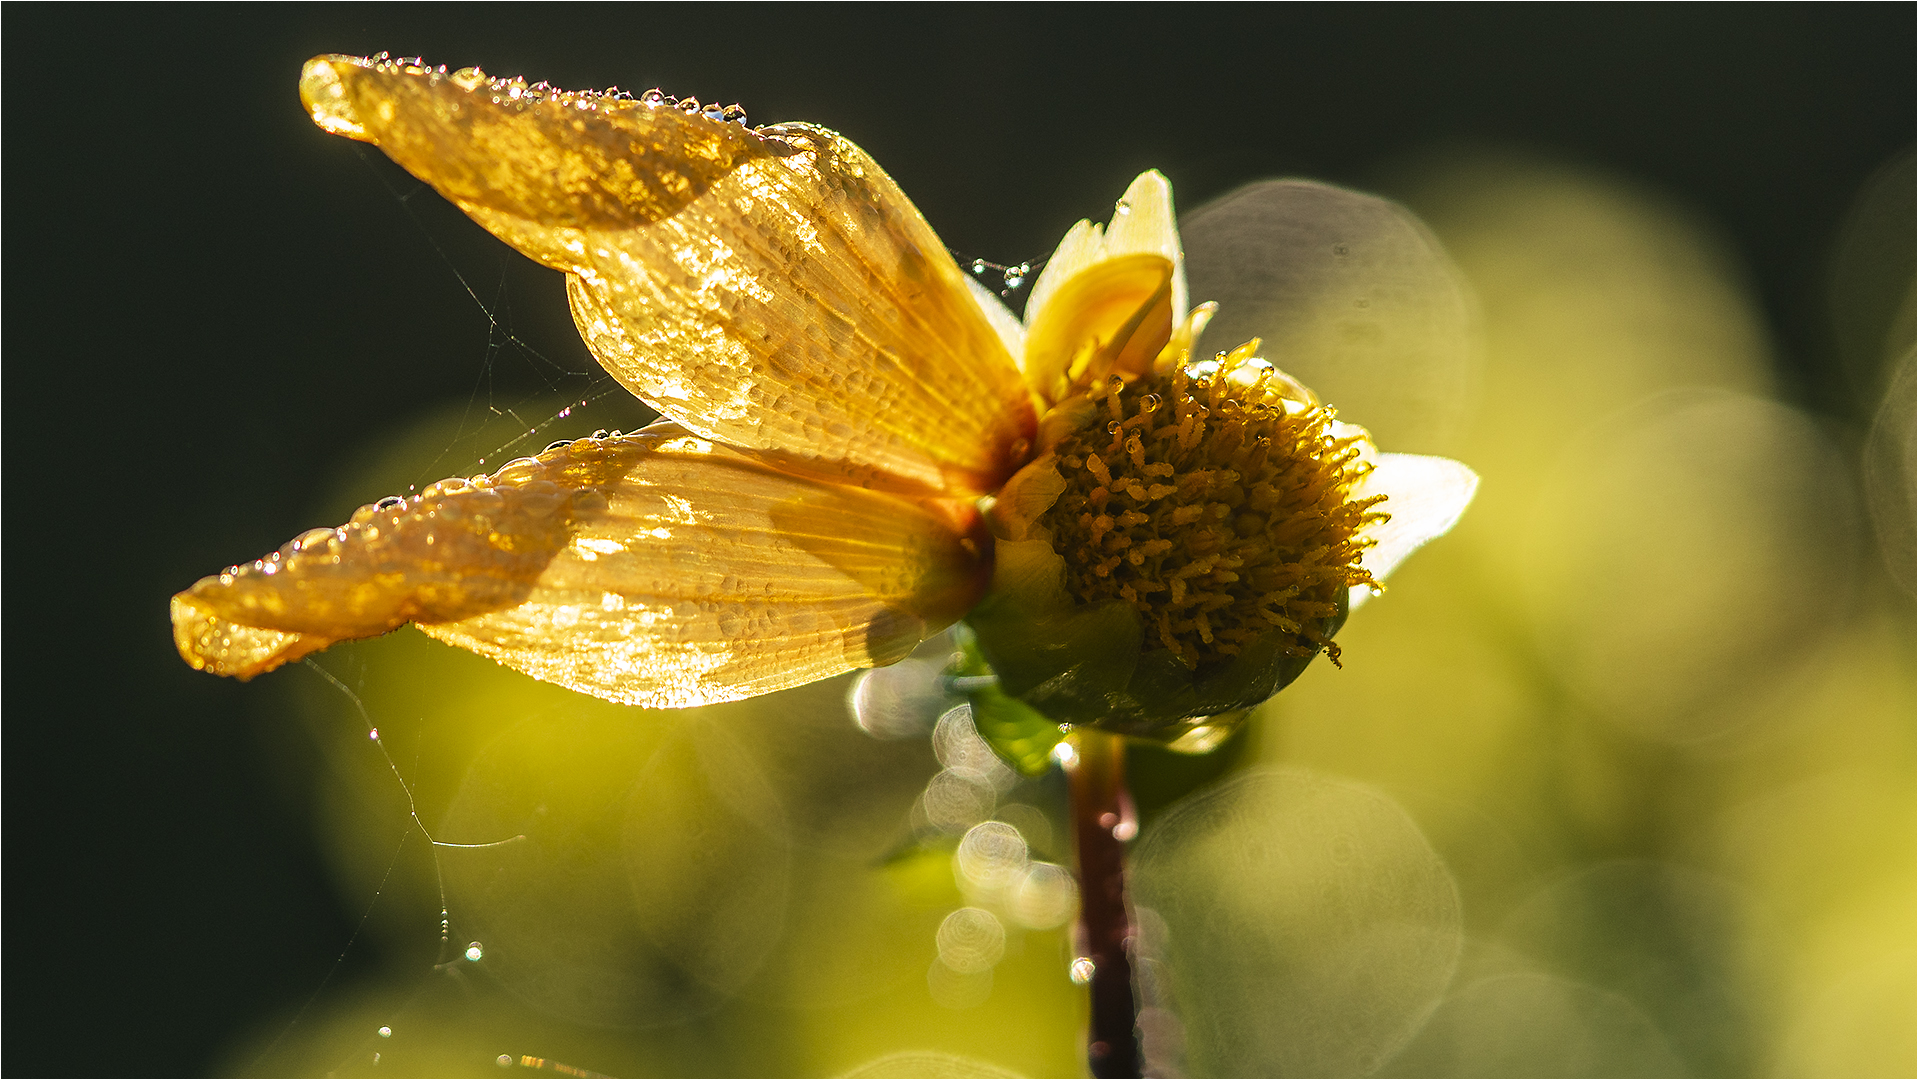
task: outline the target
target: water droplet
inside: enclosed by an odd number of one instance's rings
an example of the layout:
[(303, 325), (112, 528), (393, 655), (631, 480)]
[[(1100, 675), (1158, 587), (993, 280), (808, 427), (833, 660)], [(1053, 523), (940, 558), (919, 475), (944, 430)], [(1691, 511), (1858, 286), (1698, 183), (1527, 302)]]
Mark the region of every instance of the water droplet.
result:
[(1117, 215), (1124, 216), (1129, 215), (1131, 211), (1131, 207), (1129, 201), (1121, 199), (1115, 203), (1115, 211)]
[(640, 97), (640, 101), (647, 106), (657, 106), (665, 102), (665, 94), (660, 90), (656, 88), (645, 91)]
[(449, 76), (450, 81), (462, 89), (471, 92), (486, 82), (486, 76), (480, 68), (473, 66), (469, 66), (454, 72)]
[(388, 509), (404, 505), (406, 500), (402, 497), (396, 496), (388, 496), (377, 501), (375, 504), (375, 509)]
[(1075, 749), (1069, 742), (1061, 741), (1054, 746), (1050, 756), (1054, 762), (1062, 767), (1070, 767), (1076, 762), (1077, 754)]
[(380, 737), (379, 730), (375, 727), (370, 729), (369, 728), (368, 736), (370, 741), (378, 741)]
[(1096, 967), (1091, 958), (1082, 956), (1074, 959), (1069, 966), (1069, 974), (1071, 981), (1078, 985), (1086, 985), (1092, 980)]
[(592, 434), (591, 438), (598, 440), (603, 440), (610, 437), (610, 433), (605, 429), (596, 429)]
[(510, 1068), (513, 1063), (513, 1059), (510, 1055), (502, 1054), (496, 1058), (496, 1064), (502, 1068)]
[(376, 1033), (382, 1038), (390, 1038), (393, 1033), (391, 1028), (387, 1026), (381, 1026)]
[(464, 957), (470, 962), (477, 962), (483, 958), (484, 952), (481, 943), (476, 941), (469, 944), (464, 951)]
[(558, 418), (566, 418), (570, 416), (571, 412), (571, 406), (562, 409), (558, 414)]
[(1140, 411), (1149, 414), (1157, 411), (1163, 405), (1163, 399), (1159, 394), (1149, 393), (1141, 400)]
[(975, 259), (971, 265), (972, 272), (976, 274), (982, 274), (988, 267), (987, 261), (980, 259)]
[(551, 442), (547, 445), (542, 452), (550, 451), (570, 445), (571, 440), (563, 439)]
[(1112, 420), (1105, 426), (1109, 434), (1117, 435), (1121, 433), (1122, 429), (1122, 423), (1117, 420)]
[(722, 113), (722, 121), (733, 122), (743, 125), (747, 124), (747, 114), (742, 106), (736, 103), (726, 106)]

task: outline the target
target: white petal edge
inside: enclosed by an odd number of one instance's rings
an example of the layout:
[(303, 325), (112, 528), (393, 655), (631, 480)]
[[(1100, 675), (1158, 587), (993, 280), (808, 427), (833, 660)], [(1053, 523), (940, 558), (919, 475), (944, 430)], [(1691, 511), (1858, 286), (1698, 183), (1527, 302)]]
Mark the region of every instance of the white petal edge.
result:
[[(1415, 549), (1451, 530), (1472, 500), (1480, 481), (1476, 473), (1460, 462), (1433, 456), (1388, 453), (1380, 454), (1374, 468), (1353, 492), (1358, 498), (1382, 493), (1388, 496), (1381, 508), (1390, 514), (1390, 520), (1367, 530), (1376, 543), (1364, 555), (1361, 564), (1382, 582)], [(1351, 590), (1350, 607), (1355, 610), (1371, 596), (1368, 588), (1359, 585)]]
[(1023, 361), (1026, 333), (1025, 326), (995, 293), (968, 273), (964, 278), (969, 292), (1016, 364)]

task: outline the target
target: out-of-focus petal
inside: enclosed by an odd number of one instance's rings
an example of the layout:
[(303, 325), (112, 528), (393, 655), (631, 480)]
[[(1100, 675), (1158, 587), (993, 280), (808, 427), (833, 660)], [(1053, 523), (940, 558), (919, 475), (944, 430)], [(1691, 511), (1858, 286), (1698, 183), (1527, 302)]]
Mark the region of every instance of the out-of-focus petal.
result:
[(1221, 303), (1203, 344), (1205, 350), (1231, 347), (1255, 337), (1265, 342), (1262, 354), (1350, 416), (1361, 419), (1385, 446), (1442, 451), (1462, 428), (1475, 393), (1482, 358), (1469, 291), (1447, 254), (1423, 224), (1398, 204), (1370, 195), (1303, 180), (1273, 180), (1242, 187), (1187, 214), (1181, 224), (1194, 296)]
[(247, 677), (331, 641), (377, 634), (415, 620), (427, 633), (548, 681), (618, 702), (674, 708), (752, 696), (860, 667), (891, 663), (962, 614), (980, 596), (987, 574), (976, 516), (789, 475), (666, 423), (626, 437), (584, 440), (509, 464), (493, 477), (443, 482), (401, 505), (367, 507), (340, 530), (316, 530), (254, 565), (206, 578), (175, 600), (176, 638), (194, 666)]
[(301, 90), (316, 120), (329, 130), (374, 143), (501, 238), (542, 263), (566, 271), (574, 317), (596, 357), (627, 388), (698, 435), (762, 453), (790, 470), (893, 491), (975, 495), (992, 489), (1015, 469), (1036, 420), (1013, 358), (967, 288), (965, 276), (909, 200), (863, 150), (831, 131), (799, 123), (750, 130), (715, 110), (592, 94), (527, 90), (522, 84), (343, 57), (310, 60)]
[[(1447, 458), (1383, 452), (1377, 456), (1374, 468), (1355, 486), (1354, 499), (1384, 494), (1388, 497), (1380, 508), (1389, 515), (1389, 520), (1366, 527), (1365, 533), (1376, 542), (1363, 554), (1362, 565), (1380, 582), (1417, 548), (1451, 530), (1475, 495), (1479, 479), (1469, 467)], [(1351, 606), (1356, 609), (1371, 593), (1362, 585), (1351, 590)]]

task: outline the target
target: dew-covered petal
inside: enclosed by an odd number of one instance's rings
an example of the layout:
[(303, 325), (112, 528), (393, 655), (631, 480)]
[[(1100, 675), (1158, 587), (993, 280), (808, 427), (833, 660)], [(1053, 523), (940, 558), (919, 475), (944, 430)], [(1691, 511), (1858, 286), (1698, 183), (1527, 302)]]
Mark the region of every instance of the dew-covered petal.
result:
[(983, 588), (982, 529), (969, 509), (948, 513), (898, 498), (792, 476), (667, 423), (624, 437), (582, 440), (509, 464), (494, 476), (437, 483), (414, 499), (364, 508), (339, 530), (316, 530), (266, 559), (203, 580), (175, 600), (176, 640), (189, 664), (247, 678), (332, 641), (379, 634), (413, 620), (427, 633), (547, 681), (626, 704), (677, 707), (745, 697), (899, 659), (972, 606)]
[[(1381, 508), (1390, 519), (1367, 527), (1365, 534), (1376, 542), (1363, 555), (1362, 566), (1381, 581), (1417, 548), (1451, 530), (1474, 497), (1479, 482), (1476, 473), (1462, 463), (1444, 458), (1411, 454), (1379, 453), (1372, 470), (1354, 488), (1355, 499), (1381, 494), (1388, 496)], [(1352, 589), (1351, 606), (1357, 608), (1371, 592), (1360, 585)]]
[(1257, 336), (1266, 342), (1263, 355), (1378, 436), (1382, 445), (1427, 451), (1447, 449), (1467, 418), (1481, 361), (1470, 294), (1450, 259), (1422, 223), (1399, 205), (1374, 196), (1304, 180), (1270, 180), (1242, 187), (1186, 215), (1181, 226), (1193, 296), (1221, 304), (1205, 334), (1205, 349), (1228, 349)]
[(758, 452), (794, 471), (899, 491), (967, 494), (988, 492), (1015, 468), (1035, 419), (1017, 367), (947, 251), (907, 198), (865, 152), (834, 132), (802, 123), (752, 129), (694, 104), (541, 91), (481, 76), (332, 56), (309, 61), (301, 91), (317, 122), (333, 131), (373, 143), (507, 242), (547, 265), (566, 271), (574, 317), (595, 356), (627, 388), (698, 435)]

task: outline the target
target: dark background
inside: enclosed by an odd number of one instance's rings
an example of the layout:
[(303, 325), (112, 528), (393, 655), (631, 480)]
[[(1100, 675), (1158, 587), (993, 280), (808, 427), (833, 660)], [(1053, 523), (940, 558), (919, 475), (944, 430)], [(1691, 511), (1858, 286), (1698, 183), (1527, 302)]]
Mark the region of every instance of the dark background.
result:
[[(874, 153), (957, 251), (1009, 263), (1043, 255), (1074, 218), (1100, 215), (1139, 169), (1161, 167), (1187, 207), (1260, 175), (1293, 174), (1363, 184), (1411, 152), (1462, 140), (1532, 148), (1661, 188), (1718, 229), (1754, 277), (1794, 394), (1815, 410), (1843, 411), (1820, 294), (1826, 254), (1848, 201), (1873, 168), (1913, 138), (1914, 20), (1911, 5), (1315, 8), (1165, 6), (907, 9), (656, 5), (625, 7), (9, 8), (6, 14), (6, 479), (5, 1071), (12, 1073), (197, 1073), (216, 1067), (231, 1040), (311, 996), (332, 969), (367, 899), (334, 893), (260, 689), (196, 674), (177, 660), (167, 633), (166, 597), (201, 575), (266, 551), (313, 524), (314, 488), (367, 437), (491, 379), (487, 400), (595, 384), (569, 322), (558, 278), (504, 252), (379, 158), (306, 122), (294, 88), (301, 61), (318, 52), (409, 54), (572, 87), (619, 85), (744, 103), (754, 124), (805, 118), (843, 131)], [(381, 959), (356, 945), (331, 985), (347, 984)], [(500, 317), (495, 329), (441, 252)]]

